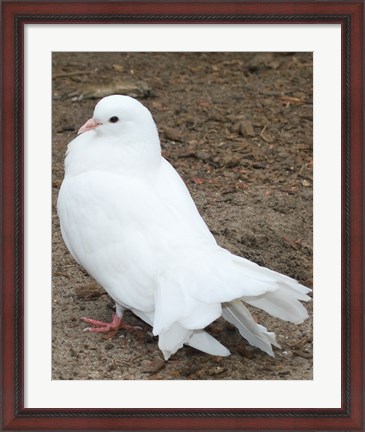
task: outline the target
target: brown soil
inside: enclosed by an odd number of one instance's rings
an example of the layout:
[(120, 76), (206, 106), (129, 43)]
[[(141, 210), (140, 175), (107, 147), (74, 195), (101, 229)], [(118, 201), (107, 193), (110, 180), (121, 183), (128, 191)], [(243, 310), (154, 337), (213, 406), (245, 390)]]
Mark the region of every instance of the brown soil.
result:
[[(308, 53), (54, 53), (53, 58), (53, 361), (53, 379), (242, 379), (246, 380), (259, 379), (312, 379), (312, 318), (298, 326), (283, 322), (257, 310), (253, 312), (259, 321), (276, 334), (282, 349), (276, 349), (276, 357), (272, 358), (249, 344), (228, 324), (220, 320), (211, 325), (209, 331), (227, 346), (233, 354), (226, 358), (213, 357), (187, 347), (179, 351), (165, 363), (149, 328), (130, 313), (126, 313), (127, 323), (142, 326), (143, 332), (128, 333), (122, 330), (116, 334), (105, 336), (83, 332), (82, 315), (102, 320), (111, 320), (111, 299), (71, 258), (60, 236), (59, 223), (55, 208), (58, 192), (63, 176), (63, 160), (67, 144), (74, 138), (79, 127), (89, 118), (98, 99), (109, 93), (125, 93), (139, 98), (151, 111), (159, 128), (164, 155), (177, 169), (185, 181), (202, 215), (219, 243), (232, 252), (290, 276), (311, 288), (312, 280), (312, 55)], [(312, 302), (307, 307), (312, 317)]]

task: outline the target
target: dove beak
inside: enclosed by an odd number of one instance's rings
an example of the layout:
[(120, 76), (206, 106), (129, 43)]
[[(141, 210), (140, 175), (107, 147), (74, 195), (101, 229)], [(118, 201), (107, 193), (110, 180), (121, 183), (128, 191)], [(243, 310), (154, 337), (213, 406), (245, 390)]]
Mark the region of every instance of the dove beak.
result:
[(87, 120), (85, 124), (78, 130), (78, 134), (84, 133), (85, 132), (96, 128), (100, 123), (97, 123), (93, 118), (88, 120)]

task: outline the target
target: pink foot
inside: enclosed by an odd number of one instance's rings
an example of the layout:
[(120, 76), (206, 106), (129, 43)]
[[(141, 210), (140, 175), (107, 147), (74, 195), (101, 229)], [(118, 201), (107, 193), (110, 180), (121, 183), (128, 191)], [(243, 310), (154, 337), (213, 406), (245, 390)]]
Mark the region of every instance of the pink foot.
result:
[(138, 330), (142, 330), (142, 327), (132, 326), (127, 324), (123, 322), (122, 318), (117, 316), (117, 314), (113, 314), (113, 319), (111, 323), (96, 320), (84, 317), (81, 318), (84, 322), (92, 325), (94, 327), (88, 327), (83, 330), (86, 331), (102, 333), (113, 332), (118, 330), (122, 328), (126, 330), (130, 330), (133, 331)]

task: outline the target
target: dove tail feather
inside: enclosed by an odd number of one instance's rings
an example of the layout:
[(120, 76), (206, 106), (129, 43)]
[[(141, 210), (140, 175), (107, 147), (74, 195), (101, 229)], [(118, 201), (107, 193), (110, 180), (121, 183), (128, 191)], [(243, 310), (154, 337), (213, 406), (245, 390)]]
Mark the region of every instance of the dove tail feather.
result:
[[(299, 300), (304, 301), (309, 301), (310, 297), (306, 293), (310, 291), (309, 289), (304, 287), (297, 283), (295, 285), (279, 282), (279, 288), (275, 291), (268, 292), (263, 295), (248, 297), (242, 297), (243, 301), (253, 306), (261, 309), (273, 316), (296, 324), (302, 323), (308, 316), (307, 310)], [(299, 288), (303, 288), (300, 291)]]
[(202, 330), (196, 330), (192, 335), (189, 340), (188, 345), (194, 348), (204, 352), (211, 355), (220, 356), (226, 356), (230, 355), (230, 351), (219, 342), (212, 336), (206, 332)]
[(159, 348), (162, 352), (165, 360), (167, 360), (181, 348), (182, 348), (184, 344), (188, 344), (190, 337), (194, 331), (188, 330), (182, 327), (179, 323), (175, 323), (173, 326), (166, 331), (160, 334), (159, 335), (159, 340), (158, 344)]
[(163, 354), (165, 360), (167, 360), (185, 344), (208, 354), (219, 356), (228, 356), (231, 352), (226, 348), (212, 336), (203, 330), (197, 330), (195, 331), (186, 329), (178, 323), (175, 323), (169, 330), (159, 335), (159, 347)]
[(265, 327), (256, 323), (248, 309), (243, 304), (239, 299), (225, 304), (224, 303), (222, 311), (223, 318), (235, 326), (239, 331), (242, 337), (246, 339), (250, 344), (259, 348), (271, 356), (274, 356), (272, 345), (280, 348), (280, 346), (276, 341), (274, 333), (268, 332)]

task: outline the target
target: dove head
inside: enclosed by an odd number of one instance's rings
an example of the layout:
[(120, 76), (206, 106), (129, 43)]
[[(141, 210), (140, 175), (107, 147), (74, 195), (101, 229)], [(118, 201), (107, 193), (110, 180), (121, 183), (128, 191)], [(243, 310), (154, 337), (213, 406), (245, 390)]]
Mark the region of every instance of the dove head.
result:
[(113, 136), (119, 136), (137, 127), (147, 128), (155, 125), (149, 110), (134, 98), (128, 96), (118, 95), (111, 95), (100, 100), (95, 107), (93, 117), (90, 119), (79, 129), (78, 134), (91, 131), (97, 134)]
[(161, 155), (160, 143), (156, 126), (151, 114), (148, 109), (135, 99), (131, 97), (122, 95), (112, 95), (101, 99), (95, 107), (93, 115), (78, 131), (78, 137), (69, 144), (65, 165), (66, 171), (76, 174), (86, 170), (130, 171), (143, 170), (154, 167), (160, 163)]

